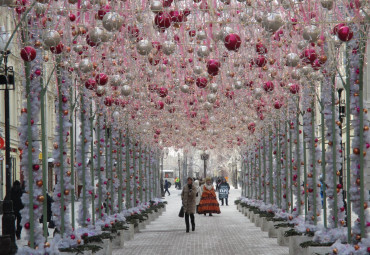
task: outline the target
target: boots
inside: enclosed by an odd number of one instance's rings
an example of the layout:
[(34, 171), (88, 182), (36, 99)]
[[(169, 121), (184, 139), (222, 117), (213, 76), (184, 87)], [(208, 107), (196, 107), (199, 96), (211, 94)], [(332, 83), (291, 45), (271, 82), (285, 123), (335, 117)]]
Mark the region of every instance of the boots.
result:
[(196, 223), (192, 222), (192, 231), (195, 231), (195, 224)]

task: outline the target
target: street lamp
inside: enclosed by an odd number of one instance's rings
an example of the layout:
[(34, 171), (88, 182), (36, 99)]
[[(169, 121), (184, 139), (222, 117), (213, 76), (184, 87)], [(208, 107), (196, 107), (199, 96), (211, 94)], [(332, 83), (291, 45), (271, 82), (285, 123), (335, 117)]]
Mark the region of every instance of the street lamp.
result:
[(12, 165), (11, 167), (10, 148), (10, 120), (9, 91), (14, 90), (15, 86), (14, 79), (14, 71), (12, 66), (8, 66), (8, 57), (10, 53), (11, 53), (9, 49), (6, 49), (6, 44), (10, 38), (10, 34), (2, 27), (0, 31), (0, 53), (4, 61), (4, 66), (0, 66), (0, 90), (4, 90), (5, 114), (5, 150), (6, 172), (6, 195), (3, 204), (2, 232), (3, 237), (8, 236), (11, 238), (9, 254), (15, 254), (17, 250), (15, 239), (15, 216), (13, 210), (13, 206), (11, 198), (11, 173)]
[(206, 174), (207, 168), (206, 162), (209, 158), (209, 154), (208, 154), (205, 152), (204, 151), (201, 155), (201, 158), (204, 162), (204, 178), (206, 178)]

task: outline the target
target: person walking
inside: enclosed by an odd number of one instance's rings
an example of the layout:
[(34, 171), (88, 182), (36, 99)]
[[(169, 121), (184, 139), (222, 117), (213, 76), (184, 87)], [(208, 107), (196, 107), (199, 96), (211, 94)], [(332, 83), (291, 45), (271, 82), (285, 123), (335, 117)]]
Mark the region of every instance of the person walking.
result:
[(16, 226), (16, 236), (17, 240), (20, 240), (21, 236), (21, 232), (22, 228), (21, 223), (21, 219), (22, 219), (20, 211), (24, 208), (21, 198), (24, 192), (21, 187), (21, 183), (18, 180), (14, 181), (10, 194), (10, 199), (12, 200), (15, 217), (17, 223)]
[(228, 198), (230, 187), (230, 186), (226, 181), (225, 179), (222, 179), (222, 181), (219, 185), (219, 200), (221, 200), (222, 204), (223, 207), (224, 203), (224, 198), (226, 202), (226, 206), (228, 206)]
[(194, 186), (195, 186), (197, 191), (196, 196), (196, 211), (198, 214), (198, 207), (200, 202), (201, 196), (201, 192), (202, 194), (199, 182), (199, 180), (195, 180), (194, 182)]
[(186, 233), (189, 233), (190, 229), (189, 218), (190, 217), (192, 227), (192, 231), (195, 231), (195, 219), (194, 215), (196, 207), (196, 195), (197, 191), (195, 185), (193, 184), (193, 180), (190, 176), (187, 179), (187, 185), (184, 185), (181, 195), (183, 208), (184, 210), (185, 215)]
[(202, 193), (200, 202), (198, 208), (198, 212), (199, 214), (203, 214), (206, 216), (207, 213), (209, 213), (209, 216), (213, 216), (212, 213), (216, 213), (218, 214), (222, 213), (220, 211), (219, 204), (217, 200), (217, 198), (214, 187), (213, 187), (211, 178), (207, 177), (206, 179), (206, 183), (203, 185), (201, 189)]
[(170, 193), (168, 189), (169, 187), (169, 183), (166, 179), (165, 182), (164, 186), (165, 192), (164, 191), (165, 195), (167, 191), (169, 196), (170, 196)]

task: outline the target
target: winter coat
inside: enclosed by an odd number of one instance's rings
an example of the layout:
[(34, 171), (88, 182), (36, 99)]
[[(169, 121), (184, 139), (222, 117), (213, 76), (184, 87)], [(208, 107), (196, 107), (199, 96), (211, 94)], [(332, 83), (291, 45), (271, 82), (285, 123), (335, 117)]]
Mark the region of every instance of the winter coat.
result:
[(167, 184), (169, 184), (167, 180), (165, 180), (164, 188), (167, 189), (169, 188), (169, 185)]
[(195, 186), (193, 184), (189, 190), (189, 185), (188, 184), (184, 186), (181, 194), (182, 202), (184, 208), (184, 212), (188, 214), (194, 214), (196, 210), (196, 195), (197, 191)]
[(15, 181), (12, 188), (11, 187), (10, 198), (13, 203), (13, 208), (14, 212), (16, 215), (20, 214), (20, 212), (24, 207), (21, 198), (24, 192), (22, 189), (20, 184), (19, 181)]

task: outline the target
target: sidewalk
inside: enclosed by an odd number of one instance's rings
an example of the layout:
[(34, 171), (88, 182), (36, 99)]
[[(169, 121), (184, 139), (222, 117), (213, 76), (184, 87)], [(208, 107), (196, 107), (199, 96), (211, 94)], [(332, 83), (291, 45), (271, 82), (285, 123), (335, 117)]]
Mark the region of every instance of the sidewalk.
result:
[(161, 255), (165, 254), (188, 255), (243, 255), (285, 255), (289, 253), (288, 247), (284, 247), (278, 246), (275, 238), (272, 239), (268, 238), (267, 233), (263, 232), (252, 223), (250, 223), (249, 219), (237, 211), (234, 201), (240, 194), (240, 190), (230, 189), (229, 206), (221, 206), (221, 214), (211, 217), (197, 214), (195, 217), (196, 228), (195, 232), (186, 233), (184, 219), (177, 216), (181, 205), (180, 191), (171, 188), (171, 196), (165, 196), (168, 203), (166, 210), (160, 217), (135, 236), (134, 240), (126, 242), (123, 249), (113, 251), (114, 255), (126, 254), (139, 255)]

